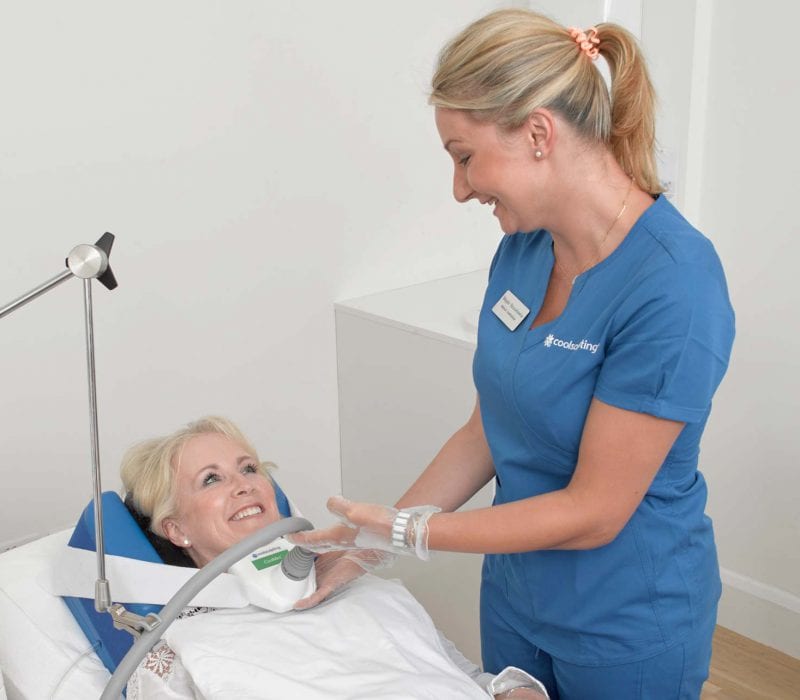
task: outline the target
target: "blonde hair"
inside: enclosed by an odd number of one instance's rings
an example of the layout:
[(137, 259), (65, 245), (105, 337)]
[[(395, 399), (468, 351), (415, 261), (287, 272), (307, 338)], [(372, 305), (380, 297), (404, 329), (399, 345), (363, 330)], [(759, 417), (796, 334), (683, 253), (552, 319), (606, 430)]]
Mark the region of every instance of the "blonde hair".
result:
[(263, 475), (269, 477), (269, 469), (276, 467), (270, 462), (260, 462), (254, 448), (237, 426), (227, 419), (216, 416), (207, 416), (195, 421), (167, 436), (145, 440), (131, 447), (124, 455), (121, 466), (121, 476), (125, 492), (131, 498), (133, 506), (143, 515), (150, 518), (150, 530), (162, 537), (166, 536), (161, 525), (164, 519), (175, 516), (177, 512), (174, 489), (174, 478), (178, 461), (184, 445), (195, 436), (206, 434), (221, 434), (236, 442), (253, 457)]
[(621, 26), (609, 23), (597, 25), (600, 53), (608, 63), (612, 77), (610, 95), (600, 71), (579, 47), (566, 29), (548, 18), (529, 10), (507, 9), (493, 12), (469, 25), (442, 49), (433, 79), (429, 102), (435, 106), (469, 112), (477, 120), (494, 122), (502, 128), (513, 129), (521, 126), (536, 108), (549, 108), (561, 114), (582, 137), (607, 145), (622, 168), (646, 191), (655, 194), (662, 191), (655, 163), (655, 95), (642, 54), (633, 36)]

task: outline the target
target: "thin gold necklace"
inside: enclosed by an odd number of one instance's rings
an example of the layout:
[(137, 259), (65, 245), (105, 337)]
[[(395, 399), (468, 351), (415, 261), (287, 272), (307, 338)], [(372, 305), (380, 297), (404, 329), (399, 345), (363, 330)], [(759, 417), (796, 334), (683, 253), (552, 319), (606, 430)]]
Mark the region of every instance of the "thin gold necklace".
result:
[[(595, 258), (587, 265), (578, 271), (571, 279), (571, 285), (574, 285), (578, 277), (593, 266), (600, 260), (602, 253), (602, 248), (609, 235), (626, 210), (628, 198), (632, 190), (634, 179), (632, 176), (621, 208), (619, 212), (612, 222), (610, 226), (598, 244), (598, 252)], [(559, 262), (554, 249), (554, 260), (557, 267), (568, 280), (570, 275)]]

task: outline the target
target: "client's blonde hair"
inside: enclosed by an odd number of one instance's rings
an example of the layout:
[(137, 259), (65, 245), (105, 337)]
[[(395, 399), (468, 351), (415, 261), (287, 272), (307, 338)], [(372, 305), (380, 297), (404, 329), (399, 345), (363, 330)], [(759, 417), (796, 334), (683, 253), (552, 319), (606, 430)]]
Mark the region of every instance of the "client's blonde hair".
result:
[(608, 23), (597, 24), (598, 49), (609, 65), (612, 80), (610, 94), (599, 70), (578, 46), (568, 30), (546, 17), (525, 9), (507, 9), (493, 12), (469, 25), (442, 49), (433, 79), (429, 102), (435, 106), (469, 112), (475, 120), (495, 122), (500, 127), (511, 129), (521, 126), (535, 109), (545, 107), (558, 112), (585, 138), (608, 145), (619, 164), (646, 191), (655, 194), (662, 191), (655, 164), (655, 95), (642, 54), (633, 36), (619, 25)]
[(269, 469), (276, 467), (272, 462), (260, 462), (255, 449), (236, 425), (224, 418), (216, 416), (208, 416), (192, 422), (170, 435), (142, 441), (129, 449), (122, 459), (121, 476), (125, 492), (130, 496), (133, 505), (141, 514), (150, 518), (150, 529), (159, 536), (166, 537), (161, 525), (164, 519), (176, 516), (174, 485), (175, 471), (184, 445), (195, 436), (206, 434), (221, 434), (231, 439), (247, 451), (256, 461), (259, 471), (265, 476), (269, 476)]

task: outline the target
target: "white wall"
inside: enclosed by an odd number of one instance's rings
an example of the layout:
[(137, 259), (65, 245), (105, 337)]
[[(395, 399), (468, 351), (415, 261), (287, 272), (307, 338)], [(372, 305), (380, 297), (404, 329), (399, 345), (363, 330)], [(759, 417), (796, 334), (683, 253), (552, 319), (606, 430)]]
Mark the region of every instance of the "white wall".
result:
[(728, 601), (723, 597), (721, 621), (735, 621), (741, 631), (800, 657), (800, 441), (797, 423), (800, 413), (800, 333), (798, 326), (800, 302), (796, 269), (800, 254), (800, 227), (795, 210), (800, 179), (800, 152), (796, 138), (800, 93), (792, 44), (781, 39), (782, 28), (799, 26), (800, 5), (771, 0), (759, 3), (755, 13), (742, 1), (715, 4), (709, 31), (707, 110), (704, 137), (702, 199), (699, 203), (699, 224), (715, 234), (714, 241), (725, 263), (732, 298), (737, 314), (737, 336), (729, 373), (718, 394), (702, 457), (711, 486), (709, 510), (715, 521)]
[[(121, 286), (113, 292), (94, 287), (101, 454), (105, 488), (117, 488), (117, 467), (124, 449), (136, 440), (167, 431), (210, 411), (237, 420), (266, 457), (281, 465), (279, 479), (313, 520), (322, 520), (324, 498), (340, 489), (333, 301), (484, 266), (499, 237), (493, 226), (450, 198), (450, 165), (436, 134), (425, 93), (437, 50), (459, 27), (498, 4), (481, 0), (381, 2), (147, 1), (132, 3), (50, 1), (0, 3), (0, 57), (3, 91), (0, 113), (0, 306), (57, 273), (73, 244), (93, 241), (106, 229), (118, 235), (111, 261)], [(73, 280), (0, 321), (0, 545), (71, 524), (91, 496), (81, 283)]]

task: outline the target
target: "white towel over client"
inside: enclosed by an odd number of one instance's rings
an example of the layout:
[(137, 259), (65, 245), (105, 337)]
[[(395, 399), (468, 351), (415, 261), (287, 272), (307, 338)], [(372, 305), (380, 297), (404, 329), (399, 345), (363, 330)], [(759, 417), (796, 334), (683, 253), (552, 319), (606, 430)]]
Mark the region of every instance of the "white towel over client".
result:
[(427, 612), (401, 584), (366, 575), (313, 609), (278, 614), (256, 608), (220, 609), (177, 619), (163, 634), (168, 648), (158, 645), (139, 667), (129, 683), (127, 699), (170, 698), (242, 698), (367, 699), (487, 698), (487, 693), (451, 661)]

